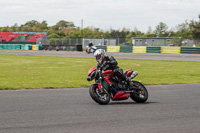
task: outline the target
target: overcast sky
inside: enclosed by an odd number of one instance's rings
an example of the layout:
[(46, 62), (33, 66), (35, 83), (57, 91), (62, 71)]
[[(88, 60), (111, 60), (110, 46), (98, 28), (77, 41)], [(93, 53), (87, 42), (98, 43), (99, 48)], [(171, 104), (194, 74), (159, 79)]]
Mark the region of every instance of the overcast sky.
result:
[(77, 27), (81, 27), (81, 19), (83, 19), (83, 27), (91, 26), (107, 30), (111, 28), (116, 29), (121, 29), (124, 27), (132, 30), (136, 27), (145, 33), (150, 25), (154, 31), (156, 25), (162, 22), (166, 23), (170, 29), (181, 23), (182, 23), (186, 20), (192, 20), (199, 21), (198, 14), (200, 14), (200, 0), (0, 0), (0, 27), (7, 26), (12, 26), (16, 23), (19, 25), (24, 24), (28, 21), (32, 20), (36, 20), (40, 22), (46, 20), (49, 26), (55, 25), (58, 21), (63, 20), (74, 22)]

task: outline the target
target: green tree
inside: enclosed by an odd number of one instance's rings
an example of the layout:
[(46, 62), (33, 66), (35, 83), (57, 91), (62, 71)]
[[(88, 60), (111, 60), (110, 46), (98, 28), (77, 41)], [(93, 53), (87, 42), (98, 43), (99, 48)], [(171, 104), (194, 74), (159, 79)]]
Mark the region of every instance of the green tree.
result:
[(191, 29), (192, 37), (195, 41), (200, 41), (200, 20), (199, 22), (193, 21), (191, 21), (190, 25)]
[(143, 33), (135, 27), (134, 29), (135, 37), (145, 37), (144, 34), (145, 33)]
[(164, 37), (168, 36), (168, 32), (167, 31), (168, 27), (165, 23), (161, 22), (155, 27), (155, 29), (154, 33), (159, 37)]
[(8, 32), (9, 31), (8, 28), (10, 27), (2, 27), (1, 30), (3, 32)]
[(60, 38), (60, 36), (58, 34), (54, 33), (50, 34), (47, 36), (50, 38)]
[(12, 26), (11, 27), (9, 31), (11, 32), (15, 32), (18, 31), (18, 24), (16, 23)]
[(187, 19), (185, 22), (180, 24), (176, 27), (177, 31), (176, 33), (176, 37), (181, 37), (183, 39), (189, 39), (187, 38), (191, 39), (192, 38), (192, 34), (191, 30), (190, 25), (187, 21)]
[(39, 24), (39, 22), (35, 20), (32, 20), (27, 22), (23, 25), (26, 27), (31, 27), (35, 26)]
[(62, 30), (64, 28), (74, 27), (76, 26), (72, 23), (74, 22), (70, 22), (63, 20), (60, 21), (55, 25), (52, 27), (56, 30)]
[(132, 45), (132, 37), (134, 36), (133, 33), (135, 32), (131, 32), (127, 35), (126, 36), (126, 42), (130, 43), (128, 44), (131, 45)]
[(107, 30), (105, 33), (101, 32), (100, 31), (100, 36), (99, 34), (98, 38), (101, 38), (102, 33), (105, 39), (106, 38), (110, 38), (110, 34)]
[(153, 31), (151, 27), (149, 27), (146, 34), (144, 35), (147, 37), (156, 37), (156, 35)]
[(48, 31), (48, 25), (46, 21), (42, 21), (42, 23), (40, 23), (37, 25), (36, 25), (40, 30), (41, 31)]

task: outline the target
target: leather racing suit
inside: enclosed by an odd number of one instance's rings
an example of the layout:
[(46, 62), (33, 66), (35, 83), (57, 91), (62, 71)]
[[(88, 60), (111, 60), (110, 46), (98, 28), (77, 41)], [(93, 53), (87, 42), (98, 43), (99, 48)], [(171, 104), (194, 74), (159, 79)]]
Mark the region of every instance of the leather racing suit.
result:
[(105, 56), (103, 61), (101, 62), (103, 63), (97, 63), (97, 69), (102, 68), (102, 70), (112, 70), (115, 76), (116, 76), (120, 79), (125, 80), (123, 81), (128, 81), (128, 80), (125, 74), (124, 74), (122, 69), (118, 67), (118, 63), (113, 56)]

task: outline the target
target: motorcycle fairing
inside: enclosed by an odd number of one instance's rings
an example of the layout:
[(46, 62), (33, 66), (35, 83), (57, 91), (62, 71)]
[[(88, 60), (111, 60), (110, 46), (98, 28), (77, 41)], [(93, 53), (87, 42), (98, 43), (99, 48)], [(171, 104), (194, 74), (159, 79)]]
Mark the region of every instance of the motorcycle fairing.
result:
[(109, 81), (110, 76), (105, 76), (104, 78), (109, 85), (113, 84), (113, 83)]
[(112, 100), (114, 101), (115, 100), (126, 100), (130, 97), (130, 93), (125, 93), (125, 91), (118, 91), (115, 95)]
[(93, 66), (88, 72), (88, 76), (90, 76), (92, 72), (96, 70), (95, 66)]
[[(112, 100), (114, 101), (117, 100), (126, 100), (130, 97), (130, 93), (125, 93), (125, 91), (117, 91), (117, 92), (114, 96)], [(98, 85), (99, 90), (101, 90), (101, 84), (99, 83), (95, 83), (92, 85)]]
[(113, 77), (114, 75), (114, 74), (112, 70), (107, 70), (103, 72), (102, 75), (106, 75), (111, 74)]

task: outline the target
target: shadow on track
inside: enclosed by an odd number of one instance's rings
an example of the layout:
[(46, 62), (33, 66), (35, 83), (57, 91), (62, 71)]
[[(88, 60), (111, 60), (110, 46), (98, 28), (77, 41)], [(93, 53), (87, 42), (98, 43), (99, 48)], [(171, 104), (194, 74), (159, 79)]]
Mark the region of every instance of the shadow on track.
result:
[(160, 103), (158, 102), (147, 102), (143, 103), (129, 102), (111, 102), (107, 105), (120, 105), (125, 104), (123, 105), (131, 104), (140, 105), (153, 104)]

